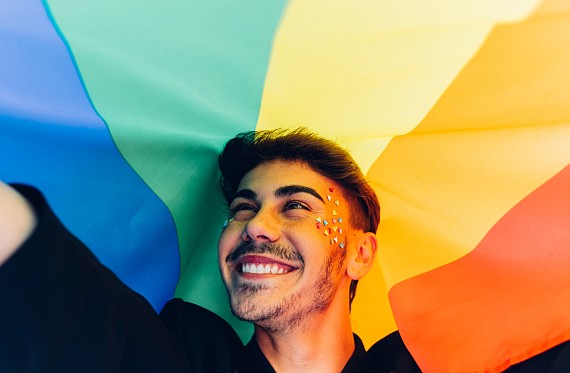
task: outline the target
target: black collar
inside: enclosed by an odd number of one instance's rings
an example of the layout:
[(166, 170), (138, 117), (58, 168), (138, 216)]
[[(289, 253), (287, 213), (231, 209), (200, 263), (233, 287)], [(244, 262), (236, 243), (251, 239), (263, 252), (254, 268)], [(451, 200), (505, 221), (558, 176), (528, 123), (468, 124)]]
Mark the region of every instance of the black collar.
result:
[[(275, 371), (263, 354), (256, 341), (255, 337), (253, 337), (245, 347), (244, 355), (239, 372), (273, 373)], [(355, 349), (353, 353), (341, 373), (353, 373), (370, 372), (371, 366), (369, 359), (361, 340), (356, 334), (353, 334), (355, 343)]]

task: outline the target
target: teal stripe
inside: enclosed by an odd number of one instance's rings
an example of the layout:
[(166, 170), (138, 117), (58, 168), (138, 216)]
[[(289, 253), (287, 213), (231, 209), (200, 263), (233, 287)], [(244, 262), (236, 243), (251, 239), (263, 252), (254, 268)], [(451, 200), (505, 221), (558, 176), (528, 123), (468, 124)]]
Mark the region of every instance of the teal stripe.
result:
[(244, 338), (249, 338), (250, 328), (238, 323), (229, 316), (226, 295), (218, 273), (216, 243), (221, 222), (225, 214), (221, 199), (215, 187), (217, 178), (216, 157), (224, 142), (238, 132), (255, 129), (273, 37), (285, 6), (285, 1), (133, 1), (47, 0), (55, 20), (69, 43), (94, 106), (107, 123), (118, 148), (128, 162), (169, 208), (176, 222), (182, 261), (181, 278), (176, 292), (178, 296), (202, 305), (227, 318)]

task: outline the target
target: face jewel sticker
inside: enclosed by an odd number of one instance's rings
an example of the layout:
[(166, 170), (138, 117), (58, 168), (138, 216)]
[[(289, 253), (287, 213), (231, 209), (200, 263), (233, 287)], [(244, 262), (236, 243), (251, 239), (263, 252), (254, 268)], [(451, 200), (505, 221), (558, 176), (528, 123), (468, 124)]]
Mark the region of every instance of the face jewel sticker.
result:
[(235, 218), (230, 218), (225, 220), (222, 226), (222, 231), (225, 230), (229, 223), (231, 223), (234, 219)]

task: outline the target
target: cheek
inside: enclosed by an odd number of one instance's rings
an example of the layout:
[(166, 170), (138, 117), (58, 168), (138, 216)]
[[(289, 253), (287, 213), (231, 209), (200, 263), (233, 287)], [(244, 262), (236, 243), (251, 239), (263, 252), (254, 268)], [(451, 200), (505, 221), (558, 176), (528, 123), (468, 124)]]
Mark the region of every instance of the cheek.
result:
[(330, 246), (344, 248), (346, 245), (346, 239), (345, 218), (343, 215), (344, 211), (338, 210), (332, 207), (327, 214), (316, 218), (313, 229), (319, 233), (321, 240)]
[(218, 240), (218, 253), (220, 261), (225, 260), (225, 258), (229, 253), (237, 244), (241, 235), (239, 231), (234, 227), (228, 226), (222, 231)]
[(328, 252), (330, 246), (328, 237), (324, 235), (324, 231), (322, 227), (318, 229), (314, 216), (302, 222), (297, 222), (293, 224), (290, 224), (282, 229), (282, 239), (280, 243), (285, 246), (288, 246), (299, 252), (300, 255), (306, 260), (311, 262), (316, 258), (321, 258), (324, 253)]
[(326, 204), (326, 213), (317, 219), (316, 224), (316, 228), (322, 233), (325, 238), (325, 241), (334, 249), (338, 248), (345, 249), (346, 245), (346, 233), (348, 212), (346, 204), (338, 188), (330, 186), (327, 191), (325, 202)]

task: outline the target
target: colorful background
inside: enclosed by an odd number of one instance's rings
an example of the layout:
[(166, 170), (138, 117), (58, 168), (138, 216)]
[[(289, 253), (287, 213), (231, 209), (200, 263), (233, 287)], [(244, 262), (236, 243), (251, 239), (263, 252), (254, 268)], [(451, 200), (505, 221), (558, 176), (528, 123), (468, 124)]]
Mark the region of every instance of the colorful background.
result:
[(422, 370), (430, 372), (498, 371), (570, 338), (570, 75), (570, 3), (563, 0), (359, 0), (348, 2), (316, 0), (265, 1), (47, 0), (0, 0), (0, 180), (38, 185), (64, 223), (131, 287), (145, 296), (158, 311), (173, 295), (203, 305), (229, 320), (245, 341), (251, 336), (251, 327), (232, 318), (217, 268), (216, 241), (226, 211), (215, 187), (218, 175), (215, 158), (225, 142), (240, 131), (304, 125), (348, 147), (377, 191), (382, 207), (379, 256), (375, 269), (360, 285), (353, 309), (353, 326), (367, 346), (398, 328)]

